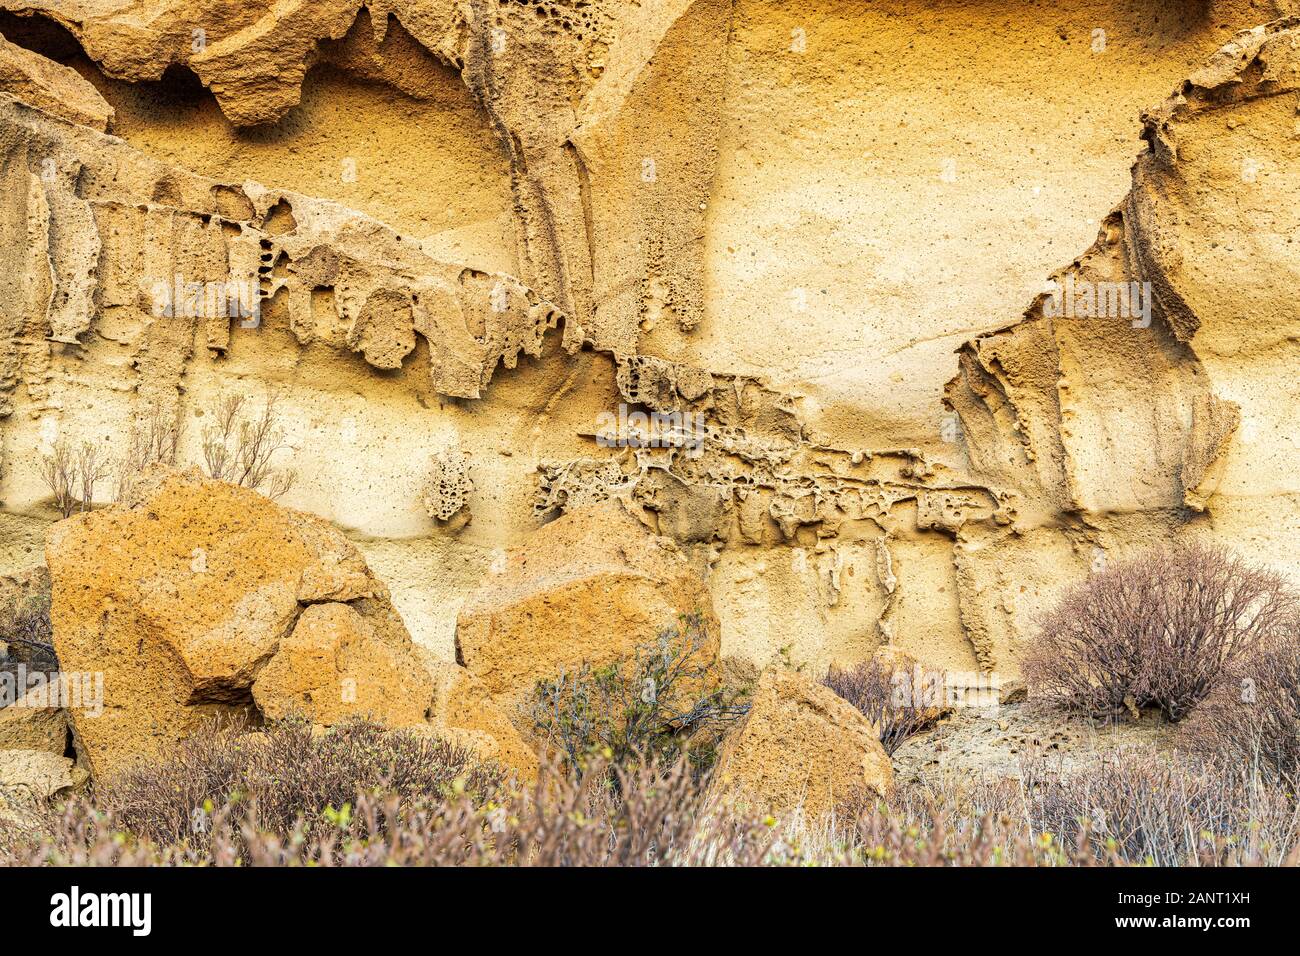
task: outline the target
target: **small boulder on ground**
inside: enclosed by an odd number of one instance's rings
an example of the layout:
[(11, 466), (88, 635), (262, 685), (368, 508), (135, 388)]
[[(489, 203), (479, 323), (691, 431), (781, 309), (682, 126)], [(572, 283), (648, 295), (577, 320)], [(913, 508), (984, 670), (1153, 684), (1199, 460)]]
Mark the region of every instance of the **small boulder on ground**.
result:
[(715, 791), (741, 811), (751, 814), (773, 813), (780, 818), (800, 808), (809, 819), (819, 816), (845, 803), (871, 795), (882, 796), (892, 788), (892, 766), (871, 723), (857, 710), (833, 692), (804, 675), (778, 666), (764, 671), (754, 692), (750, 711), (726, 739), (713, 774)]
[(73, 759), (60, 754), (42, 750), (0, 750), (0, 819), (9, 816), (7, 812), (22, 807), (32, 801), (39, 801), (72, 790), (86, 779), (85, 771), (77, 768)]
[[(47, 681), (42, 677), (40, 686), (31, 688), (14, 703), (0, 708), (0, 750), (40, 750), (62, 755), (66, 752), (69, 727), (68, 715), (61, 705), (62, 696), (58, 677), (54, 676)], [(5, 685), (0, 675), (0, 689)]]

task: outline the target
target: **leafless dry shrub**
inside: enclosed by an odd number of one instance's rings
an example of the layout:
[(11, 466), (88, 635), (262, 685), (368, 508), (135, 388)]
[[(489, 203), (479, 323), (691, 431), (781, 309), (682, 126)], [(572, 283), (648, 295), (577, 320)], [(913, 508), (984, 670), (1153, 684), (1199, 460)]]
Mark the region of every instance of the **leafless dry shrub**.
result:
[(771, 841), (770, 828), (761, 822), (739, 820), (709, 802), (707, 786), (698, 778), (688, 760), (680, 759), (667, 766), (652, 761), (636, 765), (609, 765), (609, 773), (589, 772), (579, 781), (552, 768), (545, 770), (536, 788), (509, 801), (506, 827), (489, 849), (476, 850), (477, 863), (537, 866), (643, 866), (756, 865), (764, 861)]
[(1021, 820), (1037, 834), (1051, 833), (1057, 841), (1076, 847), (1086, 835), (1096, 862), (1122, 861), (1139, 865), (1295, 865), (1300, 862), (1300, 816), (1289, 794), (1247, 767), (1216, 759), (1206, 760), (1176, 753), (1155, 754), (1143, 748), (1126, 748), (1063, 771), (1045, 759), (1025, 768), (1011, 797), (1019, 801)]
[(133, 422), (128, 433), (126, 452), (119, 458), (116, 470), (116, 486), (114, 500), (120, 502), (128, 499), (140, 474), (153, 465), (162, 464), (175, 465), (184, 428), (183, 422), (167, 414), (161, 406), (153, 405), (144, 417)]
[[(547, 866), (756, 865), (765, 859), (771, 839), (771, 828), (760, 822), (740, 822), (707, 806), (707, 793), (683, 760), (673, 767), (611, 767), (608, 774), (591, 774), (580, 781), (550, 765), (533, 789), (496, 788), (496, 777), (475, 779), (486, 771), (461, 767), (461, 775), (430, 785), (422, 772), (404, 794), (392, 783), (387, 790), (310, 788), (304, 800), (299, 783), (275, 782), (294, 797), (287, 806), (263, 785), (217, 798), (224, 786), (194, 779), (197, 765), (214, 764), (217, 780), (228, 782), (228, 768), (245, 760), (223, 746), (214, 754), (211, 741), (194, 750), (183, 771), (175, 767), (134, 787), (129, 799), (81, 798), (60, 806), (28, 807), (21, 824), (0, 818), (0, 864), (160, 865), (186, 863), (225, 865), (477, 865)], [(317, 777), (314, 761), (305, 769), (278, 765), (283, 775)], [(197, 815), (187, 804), (200, 798)]]
[(83, 442), (75, 448), (63, 438), (53, 444), (51, 454), (41, 456), (40, 475), (53, 496), (55, 506), (63, 519), (79, 511), (86, 512), (92, 509), (95, 485), (108, 476), (112, 464), (101, 447), (89, 442)]
[(1300, 782), (1300, 619), (1295, 620), (1287, 633), (1271, 638), (1231, 666), (1226, 676), (1183, 726), (1182, 742), (1188, 749), (1223, 756), (1239, 765), (1253, 768), (1294, 791)]
[(58, 670), (59, 665), (52, 640), (52, 628), (50, 618), (50, 594), (48, 587), (41, 591), (16, 597), (0, 607), (0, 642), (8, 646), (5, 653), (0, 656), (0, 672), (16, 673), (20, 665), (30, 672), (34, 671), (49, 672)]
[(945, 712), (945, 680), (942, 672), (920, 668), (898, 669), (873, 657), (848, 668), (832, 666), (821, 682), (865, 715), (876, 728), (885, 751), (892, 755), (905, 740), (934, 724)]
[(111, 463), (101, 447), (84, 441), (76, 451), (76, 469), (81, 510), (86, 512), (93, 505), (95, 485), (109, 476)]
[(1279, 575), (1253, 566), (1220, 547), (1189, 544), (1150, 553), (1100, 572), (1068, 591), (1058, 606), (1043, 619), (1038, 633), (1021, 652), (1021, 668), (1032, 695), (1065, 707), (1100, 716), (1155, 706), (1171, 721), (1180, 720), (1211, 691), (1228, 667), (1260, 643), (1280, 633), (1300, 603)]
[(76, 471), (75, 453), (69, 444), (61, 439), (53, 444), (51, 455), (42, 455), (40, 467), (41, 476), (54, 498), (55, 507), (63, 518), (70, 517), (76, 510), (76, 493), (79, 483)]
[(271, 462), (277, 451), (292, 448), (285, 441), (285, 431), (278, 421), (278, 394), (272, 391), (267, 396), (260, 415), (246, 415), (247, 398), (240, 395), (228, 395), (222, 398), (211, 411), (212, 423), (205, 428), (203, 435), (203, 454), (209, 477), (260, 491), (272, 499), (279, 498), (291, 488), (296, 478), (296, 471), (275, 467)]
[(578, 778), (554, 764), (544, 767), (535, 786), (520, 788), (440, 740), (358, 721), (320, 736), (299, 720), (258, 731), (213, 725), (155, 766), (145, 766), (86, 796), (59, 803), (28, 802), (0, 818), (0, 865), (468, 865), (553, 866), (852, 865), (964, 866), (1295, 865), (1300, 862), (1300, 809), (1291, 790), (1239, 760), (1128, 746), (1098, 755), (1028, 759), (1013, 778), (974, 779), (959, 775), (901, 784), (886, 799), (872, 798), (821, 819), (754, 820), (720, 802), (686, 762), (615, 766)]
[(210, 847), (210, 815), (227, 804), (243, 826), (280, 834), (295, 832), (310, 840), (322, 826), (331, 826), (331, 814), (348, 814), (360, 796), (381, 792), (407, 804), (444, 798), (457, 780), (463, 790), (482, 797), (499, 785), (498, 771), (441, 739), (403, 730), (389, 731), (374, 722), (356, 720), (316, 735), (309, 722), (294, 719), (252, 734), (238, 724), (214, 725), (181, 744), (167, 761), (142, 763), (99, 788), (94, 802), (130, 833), (160, 845), (187, 845), (199, 851)]

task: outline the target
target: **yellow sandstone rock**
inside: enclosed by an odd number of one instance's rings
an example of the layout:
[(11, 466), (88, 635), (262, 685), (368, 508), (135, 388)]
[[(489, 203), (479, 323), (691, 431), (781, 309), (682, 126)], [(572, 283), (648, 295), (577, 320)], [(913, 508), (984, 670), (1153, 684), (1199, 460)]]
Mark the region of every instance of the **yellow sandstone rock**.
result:
[(0, 750), (37, 750), (63, 755), (67, 749), (69, 722), (67, 713), (60, 705), (59, 679), (55, 676), (49, 683), (30, 691), (17, 701), (0, 709)]
[(661, 631), (679, 625), (682, 616), (700, 614), (700, 643), (691, 662), (713, 664), (718, 658), (719, 627), (705, 582), (670, 541), (647, 532), (617, 500), (569, 513), (533, 533), (523, 545), (507, 554), (503, 567), (489, 575), (461, 609), (456, 630), (457, 658), (508, 709), (524, 705), (538, 680), (553, 679), (562, 672), (571, 673), (585, 662), (597, 667), (628, 657), (639, 646), (653, 643)]
[(114, 111), (93, 86), (74, 70), (0, 38), (0, 93), (8, 94), (25, 103), (73, 122), (106, 131)]
[[(0, 574), (35, 565), (52, 508), (41, 466), (54, 441), (93, 442), (117, 458), (150, 414), (187, 429), (176, 461), (201, 463), (206, 412), (221, 394), (280, 388), (287, 447), (276, 456), (303, 476), (284, 501), (346, 530), (386, 585), (415, 642), (451, 661), (458, 618), (493, 564), (555, 516), (620, 497), (707, 573), (725, 655), (761, 664), (781, 651), (811, 667), (866, 659), (882, 643), (906, 650), (928, 667), (1016, 678), (1015, 650), (1063, 588), (1111, 559), (1203, 531), (1300, 580), (1300, 491), (1295, 446), (1296, 124), (1299, 24), (1284, 0), (1212, 0), (1175, 6), (1167, 0), (1099, 0), (1047, 12), (1034, 0), (978, 4), (660, 0), (536, 4), (418, 0), (400, 8), (351, 0), (275, 4), (261, 0), (115, 2), (0, 0), (0, 453)], [(165, 684), (192, 685), (204, 708), (275, 646), (303, 601), (353, 604), (346, 577), (306, 569), (293, 595), (279, 579), (241, 583), (205, 648), (196, 634)], [(211, 307), (194, 316), (162, 314), (157, 290), (241, 283), (260, 308), (256, 321)], [(491, 693), (566, 659), (545, 641), (538, 667), (478, 653)], [(165, 739), (180, 719), (165, 705), (151, 717)], [(567, 614), (613, 615), (569, 595)], [(566, 634), (540, 600), (541, 631)], [(580, 652), (606, 638), (573, 629)], [(98, 507), (115, 494), (106, 480), (90, 494)]]
[(265, 717), (278, 720), (294, 714), (306, 715), (313, 723), (330, 726), (357, 714), (397, 727), (423, 722), (433, 690), (432, 679), (399, 621), (395, 627), (376, 627), (349, 604), (325, 603), (309, 605), (299, 616), (291, 634), (283, 639), (252, 685), (253, 699)]
[(892, 786), (892, 766), (869, 720), (834, 693), (802, 674), (779, 666), (765, 670), (753, 695), (751, 711), (726, 738), (714, 772), (714, 787), (719, 796), (752, 813), (772, 813), (781, 818), (800, 808), (809, 819), (833, 810), (838, 806), (873, 795), (884, 796)]
[(538, 757), (513, 725), (506, 712), (489, 695), (486, 686), (466, 669), (455, 664), (430, 662), (428, 666), (434, 682), (434, 689), (428, 724), (433, 731), (446, 739), (464, 746), (497, 763), (508, 773), (513, 772), (523, 784), (536, 780), (539, 766)]
[(0, 750), (0, 815), (8, 816), (15, 806), (21, 807), (28, 801), (51, 797), (75, 787), (86, 780), (85, 770), (78, 772), (71, 758), (44, 750)]
[[(108, 777), (138, 759), (154, 757), (216, 714), (282, 718), (298, 713), (325, 727), (355, 716), (368, 716), (390, 726), (424, 726), (433, 715), (438, 725), (479, 731), (479, 749), (527, 770), (529, 762), (495, 710), (469, 690), (447, 692), (435, 679), (379, 583), (351, 543), (321, 519), (279, 506), (255, 492), (190, 473), (161, 472), (139, 483), (132, 502), (72, 518), (52, 527), (46, 549), (52, 580), (54, 642), (63, 670), (104, 674), (105, 708), (99, 716), (74, 708), (70, 713), (93, 774)], [(496, 745), (494, 731), (507, 738)]]

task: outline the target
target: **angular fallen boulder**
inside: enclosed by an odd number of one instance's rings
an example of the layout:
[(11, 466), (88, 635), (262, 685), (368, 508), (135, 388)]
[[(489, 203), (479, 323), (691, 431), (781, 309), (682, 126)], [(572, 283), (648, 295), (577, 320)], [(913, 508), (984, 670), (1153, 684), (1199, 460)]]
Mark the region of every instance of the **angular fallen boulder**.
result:
[(333, 725), (358, 712), (357, 705), (363, 701), (369, 716), (395, 727), (423, 722), (433, 691), (432, 679), (392, 608), (371, 607), (366, 615), (347, 603), (331, 602), (311, 605), (301, 612), (291, 633), (283, 639), (252, 685), (253, 698), (265, 718), (282, 719), (295, 714), (306, 715), (316, 724)]
[[(53, 639), (64, 672), (103, 673), (103, 714), (71, 709), (76, 736), (95, 777), (111, 776), (138, 760), (156, 756), (215, 716), (276, 719), (299, 714), (324, 727), (361, 715), (393, 727), (425, 726), (434, 709), (435, 678), (392, 605), (386, 587), (372, 575), (357, 549), (336, 529), (320, 518), (287, 509), (251, 490), (207, 479), (194, 469), (156, 473), (141, 480), (128, 502), (59, 522), (48, 531), (46, 553), (51, 574)], [(442, 723), (453, 727), (462, 717), (443, 713)]]
[(780, 818), (800, 808), (811, 819), (833, 810), (838, 806), (870, 795), (883, 796), (892, 788), (892, 766), (869, 720), (833, 692), (800, 673), (774, 666), (763, 673), (755, 690), (749, 713), (726, 739), (714, 771), (715, 793), (749, 815), (771, 813)]
[(428, 666), (434, 681), (434, 691), (427, 724), (436, 734), (453, 743), (467, 748), (496, 763), (507, 772), (514, 772), (522, 783), (531, 783), (536, 779), (539, 768), (538, 757), (511, 722), (506, 712), (493, 701), (485, 685), (464, 667), (446, 662), (429, 662)]
[(712, 666), (718, 659), (720, 628), (709, 591), (703, 579), (669, 540), (651, 534), (616, 499), (566, 514), (533, 533), (522, 546), (508, 553), (503, 567), (496, 569), (464, 603), (457, 620), (456, 641), (457, 658), (512, 714), (525, 703), (539, 680), (549, 679), (587, 663), (597, 667), (628, 657), (639, 646), (653, 643), (660, 632), (678, 624), (683, 615), (700, 615), (703, 640), (692, 656)]
[(92, 85), (74, 70), (0, 37), (0, 91), (48, 113), (105, 132), (115, 112)]
[(67, 711), (60, 705), (61, 695), (59, 678), (55, 676), (41, 686), (33, 688), (12, 704), (0, 708), (0, 750), (38, 750), (63, 755), (67, 750), (69, 723)]

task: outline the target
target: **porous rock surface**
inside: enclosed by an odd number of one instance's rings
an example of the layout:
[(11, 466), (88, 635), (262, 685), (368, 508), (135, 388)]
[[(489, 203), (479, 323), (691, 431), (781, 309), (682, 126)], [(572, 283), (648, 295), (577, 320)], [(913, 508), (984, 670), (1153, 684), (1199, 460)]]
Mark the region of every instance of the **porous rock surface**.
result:
[(456, 635), (457, 659), (498, 699), (517, 707), (525, 705), (537, 683), (564, 674), (572, 677), (585, 663), (597, 668), (632, 656), (639, 647), (655, 646), (661, 634), (676, 629), (686, 668), (716, 668), (719, 652), (719, 626), (705, 582), (672, 542), (649, 532), (616, 500), (569, 513), (538, 530), (490, 571), (482, 586), (467, 599), (458, 618)]
[[(61, 439), (122, 451), (133, 425), (156, 410), (182, 430), (178, 464), (201, 462), (204, 416), (221, 394), (276, 389), (287, 440), (276, 460), (300, 474), (283, 502), (342, 528), (385, 584), (413, 641), (445, 663), (455, 659), (457, 620), (493, 567), (555, 516), (618, 499), (708, 576), (724, 654), (762, 666), (779, 654), (811, 667), (863, 659), (887, 643), (934, 667), (1015, 675), (1014, 649), (1063, 587), (1104, 562), (1189, 533), (1215, 536), (1294, 576), (1300, 572), (1300, 471), (1295, 431), (1297, 230), (1296, 129), (1300, 27), (1290, 0), (1089, 0), (1079, 4), (720, 0), (288, 2), (261, 0), (0, 0), (0, 573), (40, 564), (43, 528), (53, 517), (40, 459)], [(301, 598), (283, 576), (242, 580), (219, 611), (238, 654), (198, 642), (157, 675), (157, 732), (167, 736), (199, 706), (244, 693), (254, 669), (296, 622)], [(1041, 291), (1050, 280), (1150, 284), (1150, 321), (1050, 314)], [(258, 317), (158, 314), (158, 289), (181, 283), (245, 282)], [(431, 459), (464, 453), (474, 483), (442, 480), (450, 496), (425, 501)], [(350, 647), (356, 623), (338, 610), (327, 634), (299, 635), (303, 655)], [(335, 596), (383, 638), (387, 598)]]
[(60, 704), (59, 680), (57, 676), (24, 694), (11, 704), (0, 708), (0, 753), (11, 750), (40, 751), (64, 755), (68, 749), (69, 722), (67, 713)]
[(774, 666), (763, 673), (755, 689), (748, 714), (727, 737), (714, 770), (714, 788), (719, 797), (750, 813), (772, 813), (780, 817), (797, 810), (810, 818), (887, 794), (893, 786), (893, 768), (872, 724), (861, 713), (830, 690), (800, 672)]
[(1066, 715), (1030, 702), (987, 708), (961, 709), (935, 727), (907, 740), (892, 755), (897, 782), (938, 785), (1023, 779), (1027, 776), (1066, 775), (1086, 770), (1128, 752), (1141, 754), (1158, 766), (1161, 754), (1171, 748), (1177, 732), (1154, 715), (1145, 715), (1139, 722), (1125, 719), (1103, 721), (1075, 715)]
[(38, 803), (46, 798), (66, 793), (85, 780), (85, 774), (76, 775), (74, 760), (59, 753), (36, 749), (0, 750), (0, 817), (7, 817), (21, 812), (33, 802)]
[[(450, 679), (427, 666), (424, 652), (412, 642), (384, 587), (370, 572), (359, 552), (343, 535), (320, 518), (283, 508), (256, 492), (187, 472), (160, 470), (137, 483), (133, 500), (54, 524), (48, 537), (47, 557), (51, 575), (53, 641), (64, 672), (103, 674), (103, 713), (84, 707), (70, 709), (77, 744), (95, 776), (108, 778), (143, 759), (155, 757), (214, 717), (242, 717), (254, 722), (298, 715), (324, 727), (364, 715), (393, 727), (438, 725), (490, 732), (492, 717), (471, 712), (493, 705), (461, 694), (464, 711), (453, 711), (441, 686)], [(490, 747), (493, 756), (509, 756), (513, 739)]]

